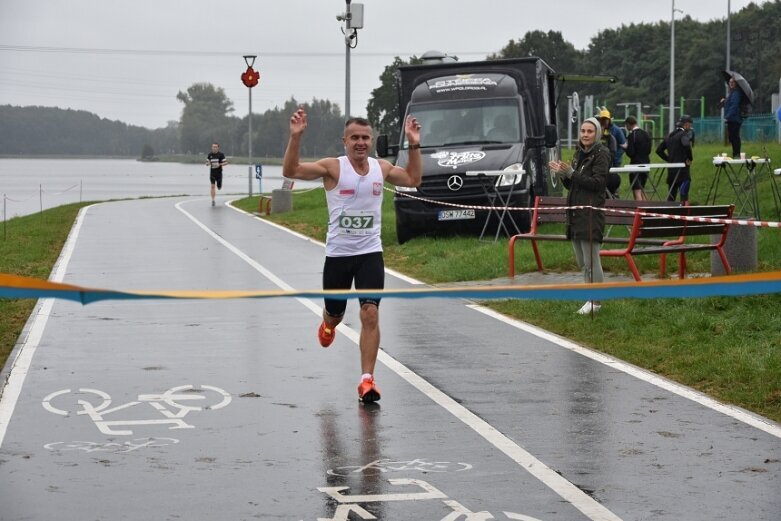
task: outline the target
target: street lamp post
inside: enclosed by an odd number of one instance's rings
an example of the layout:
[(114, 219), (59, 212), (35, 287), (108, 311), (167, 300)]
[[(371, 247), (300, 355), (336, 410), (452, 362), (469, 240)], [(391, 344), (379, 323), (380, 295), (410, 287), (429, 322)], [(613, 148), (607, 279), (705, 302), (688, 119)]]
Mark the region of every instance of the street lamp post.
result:
[(345, 0), (346, 4), (346, 12), (336, 16), (337, 21), (344, 21), (345, 25), (342, 31), (344, 35), (345, 39), (346, 52), (345, 57), (345, 116), (349, 119), (351, 110), (350, 105), (350, 49), (357, 47), (357, 29), (363, 29), (363, 4), (352, 4), (350, 0)]
[(727, 27), (726, 50), (726, 70), (731, 70), (731, 13), (730, 0), (728, 0), (727, 3), (728, 10), (727, 15)]
[[(726, 66), (725, 70), (727, 71), (731, 70), (731, 11), (730, 0), (727, 0), (727, 20), (726, 27), (727, 31), (726, 40)], [(724, 126), (723, 122), (719, 127), (720, 131), (720, 141), (724, 142)], [(729, 86), (725, 85), (725, 100), (729, 93)], [(721, 108), (721, 115), (722, 123), (724, 120), (724, 105)]]
[(673, 132), (675, 121), (674, 117), (675, 109), (675, 11), (682, 13), (683, 11), (675, 9), (675, 0), (672, 0), (671, 23), (671, 34), (670, 57), (670, 81), (669, 116), (669, 121), (668, 126), (669, 132)]
[(249, 103), (249, 111), (248, 122), (249, 126), (248, 133), (248, 193), (251, 198), (252, 194), (252, 180), (253, 176), (252, 147), (252, 88), (258, 84), (259, 79), (259, 75), (253, 68), (254, 63), (257, 55), (244, 55), (243, 57), (247, 66), (247, 70), (242, 74), (241, 78), (244, 85), (248, 87)]

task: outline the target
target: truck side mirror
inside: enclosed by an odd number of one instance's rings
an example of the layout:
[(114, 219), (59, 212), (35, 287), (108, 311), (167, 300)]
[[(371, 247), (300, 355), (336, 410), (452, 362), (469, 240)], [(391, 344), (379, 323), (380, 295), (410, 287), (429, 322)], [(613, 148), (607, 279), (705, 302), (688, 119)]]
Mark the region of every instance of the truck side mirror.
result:
[(382, 134), (377, 136), (376, 141), (376, 152), (378, 157), (384, 158), (388, 156), (388, 135)]
[(555, 148), (558, 143), (558, 136), (557, 129), (556, 125), (545, 125), (545, 146), (548, 148)]

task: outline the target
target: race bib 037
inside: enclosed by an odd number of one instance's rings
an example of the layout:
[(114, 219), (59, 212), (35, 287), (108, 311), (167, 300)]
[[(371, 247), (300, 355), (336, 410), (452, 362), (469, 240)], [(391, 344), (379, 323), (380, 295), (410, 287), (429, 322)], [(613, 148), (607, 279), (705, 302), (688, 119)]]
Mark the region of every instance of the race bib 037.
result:
[(355, 235), (366, 235), (371, 233), (374, 227), (374, 214), (350, 214), (344, 213), (339, 216), (338, 227), (339, 233)]

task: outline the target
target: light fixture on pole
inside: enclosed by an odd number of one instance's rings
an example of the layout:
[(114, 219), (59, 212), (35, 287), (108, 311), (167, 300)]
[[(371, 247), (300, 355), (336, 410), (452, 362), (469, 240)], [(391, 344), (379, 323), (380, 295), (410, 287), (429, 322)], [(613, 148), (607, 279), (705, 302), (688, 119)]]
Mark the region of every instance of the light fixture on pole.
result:
[(258, 84), (259, 80), (259, 74), (253, 68), (257, 55), (243, 55), (247, 67), (246, 71), (241, 75), (241, 79), (244, 85), (248, 87), (249, 99), (249, 113), (248, 120), (249, 124), (248, 137), (248, 193), (251, 198), (252, 194), (252, 183), (253, 173), (252, 150), (252, 88)]
[(350, 118), (350, 49), (357, 47), (358, 42), (357, 29), (363, 29), (363, 4), (357, 3), (352, 5), (351, 0), (345, 0), (346, 4), (346, 12), (336, 16), (337, 21), (341, 21), (345, 22), (344, 27), (342, 31), (344, 35), (346, 48), (345, 60), (345, 114), (346, 118)]
[(675, 9), (675, 0), (672, 0), (671, 32), (670, 61), (670, 88), (669, 111), (669, 119), (668, 128), (671, 133), (674, 129), (675, 121), (674, 117), (675, 111), (675, 60), (675, 12), (683, 13), (683, 11)]

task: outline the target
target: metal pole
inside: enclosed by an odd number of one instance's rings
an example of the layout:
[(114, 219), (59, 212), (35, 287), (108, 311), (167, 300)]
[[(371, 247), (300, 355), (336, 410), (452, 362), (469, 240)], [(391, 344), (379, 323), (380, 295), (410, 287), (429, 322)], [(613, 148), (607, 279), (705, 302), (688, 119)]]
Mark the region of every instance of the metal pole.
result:
[[(730, 0), (726, 1), (728, 6), (727, 19), (726, 60), (726, 69), (727, 71), (731, 70), (731, 9)], [(724, 120), (724, 106), (722, 106), (720, 111), (721, 125), (719, 125), (720, 133), (720, 142), (724, 143), (724, 129), (725, 125)], [(725, 86), (725, 100), (729, 93), (729, 87), (727, 83)]]
[(7, 230), (6, 225), (7, 227), (6, 220), (6, 195), (4, 192), (3, 197), (3, 220), (4, 236), (4, 240), (7, 239)]
[(573, 124), (572, 117), (574, 115), (573, 106), (573, 96), (567, 96), (568, 103), (567, 116), (567, 147), (568, 149), (572, 147), (572, 128)]
[(42, 184), (39, 184), (39, 196), (40, 214), (42, 218), (43, 207), (42, 206)]
[(252, 195), (252, 173), (253, 169), (252, 160), (252, 94), (252, 88), (248, 88), (249, 96), (249, 125), (248, 148), (248, 191), (250, 198)]
[(675, 81), (674, 77), (675, 73), (675, 54), (674, 50), (675, 44), (675, 0), (672, 0), (671, 23), (671, 34), (670, 57), (670, 81), (669, 108), (670, 108), (668, 129), (670, 133), (674, 130), (674, 113), (675, 109), (674, 105), (675, 87)]
[(345, 85), (345, 113), (346, 119), (350, 117), (350, 54), (350, 50), (349, 35), (346, 41), (346, 63), (345, 68), (346, 74)]
[(351, 114), (350, 99), (350, 59), (351, 35), (353, 30), (351, 27), (351, 13), (350, 8), (351, 0), (346, 0), (346, 11), (345, 15), (346, 19), (345, 25), (346, 29), (345, 36), (346, 53), (345, 56), (346, 61), (345, 64), (345, 115), (348, 120)]
[(727, 32), (726, 55), (726, 70), (730, 70), (731, 64), (731, 13), (730, 0), (727, 1), (728, 6), (727, 21)]

